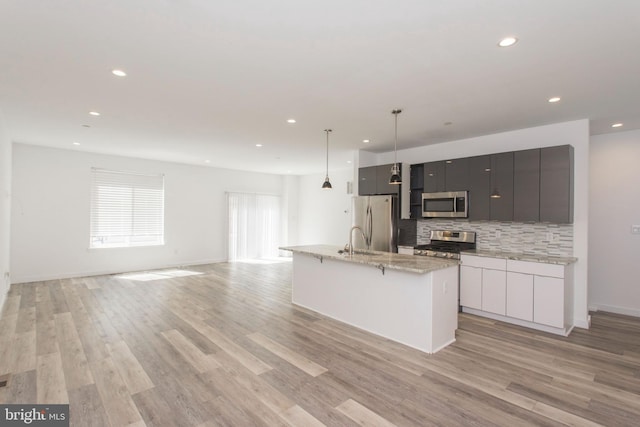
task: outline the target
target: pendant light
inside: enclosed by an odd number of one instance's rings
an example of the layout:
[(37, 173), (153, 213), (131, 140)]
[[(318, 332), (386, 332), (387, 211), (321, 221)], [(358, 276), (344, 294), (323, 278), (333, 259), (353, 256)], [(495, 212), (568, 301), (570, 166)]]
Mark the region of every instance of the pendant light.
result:
[(395, 134), (394, 157), (394, 163), (391, 169), (391, 176), (389, 182), (391, 184), (398, 185), (402, 183), (400, 173), (400, 169), (397, 160), (397, 125), (398, 115), (403, 111), (400, 109), (395, 109), (391, 111), (395, 118)]
[(324, 183), (322, 185), (322, 189), (332, 189), (332, 186), (329, 179), (328, 172), (328, 166), (329, 144), (329, 133), (333, 131), (330, 129), (325, 129), (326, 135), (326, 175)]

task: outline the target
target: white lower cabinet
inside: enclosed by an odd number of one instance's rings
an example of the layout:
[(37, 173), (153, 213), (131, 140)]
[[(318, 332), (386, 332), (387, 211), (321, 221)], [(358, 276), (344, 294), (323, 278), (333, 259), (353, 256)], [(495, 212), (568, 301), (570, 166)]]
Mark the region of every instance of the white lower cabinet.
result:
[(573, 284), (572, 265), (554, 264), (498, 258), (484, 257), (462, 254), (460, 272), (460, 303), (463, 309), (480, 315), (484, 315), (506, 321), (566, 335), (572, 329)]
[(551, 277), (534, 276), (534, 313), (533, 320), (534, 322), (560, 328), (564, 327), (564, 279)]
[(506, 315), (506, 272), (497, 270), (487, 269), (482, 269), (482, 310), (488, 312), (502, 315)]
[(460, 266), (460, 304), (463, 306), (469, 307), (480, 310), (482, 309), (482, 270), (481, 268), (466, 266)]
[(519, 273), (507, 271), (506, 312), (507, 316), (528, 321), (534, 321), (534, 275)]

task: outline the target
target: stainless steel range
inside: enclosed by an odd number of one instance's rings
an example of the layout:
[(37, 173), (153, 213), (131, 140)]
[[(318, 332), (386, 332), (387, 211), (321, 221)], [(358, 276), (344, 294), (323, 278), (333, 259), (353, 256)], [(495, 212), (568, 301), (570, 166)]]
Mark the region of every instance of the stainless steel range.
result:
[(475, 249), (476, 245), (476, 232), (457, 231), (437, 230), (430, 230), (430, 244), (420, 245), (414, 247), (414, 255), (430, 256), (454, 259), (460, 259), (460, 251)]

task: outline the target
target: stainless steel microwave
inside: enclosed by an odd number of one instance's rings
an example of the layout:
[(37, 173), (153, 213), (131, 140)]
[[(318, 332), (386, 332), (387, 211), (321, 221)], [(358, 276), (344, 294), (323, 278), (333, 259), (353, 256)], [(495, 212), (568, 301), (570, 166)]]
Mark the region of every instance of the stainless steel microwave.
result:
[(454, 192), (444, 192), (422, 193), (422, 217), (427, 218), (434, 218), (438, 217), (451, 218), (468, 218), (468, 191), (456, 191)]

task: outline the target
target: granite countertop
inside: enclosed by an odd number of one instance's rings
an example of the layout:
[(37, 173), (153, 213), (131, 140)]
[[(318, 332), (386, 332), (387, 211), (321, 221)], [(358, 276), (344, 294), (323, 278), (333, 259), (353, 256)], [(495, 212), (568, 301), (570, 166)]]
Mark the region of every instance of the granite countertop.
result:
[(280, 247), (280, 249), (314, 256), (318, 258), (323, 258), (348, 262), (370, 265), (375, 267), (409, 272), (423, 274), (453, 266), (456, 266), (460, 264), (459, 260), (454, 260), (420, 256), (408, 255), (387, 252), (375, 251), (366, 251), (366, 254), (354, 254), (353, 256), (337, 253), (344, 248), (338, 246), (326, 245), (305, 245), (303, 246), (296, 246)]
[(553, 264), (564, 265), (575, 263), (578, 259), (574, 257), (546, 256), (546, 255), (509, 252), (505, 252), (489, 250), (480, 250), (477, 249), (473, 250), (462, 251), (461, 254), (471, 255), (483, 257), (499, 258), (512, 260), (525, 261)]

